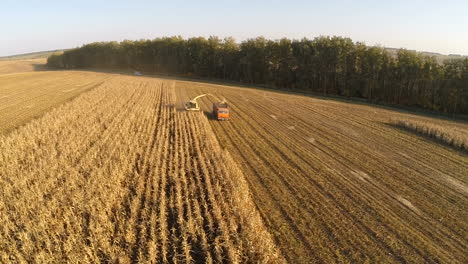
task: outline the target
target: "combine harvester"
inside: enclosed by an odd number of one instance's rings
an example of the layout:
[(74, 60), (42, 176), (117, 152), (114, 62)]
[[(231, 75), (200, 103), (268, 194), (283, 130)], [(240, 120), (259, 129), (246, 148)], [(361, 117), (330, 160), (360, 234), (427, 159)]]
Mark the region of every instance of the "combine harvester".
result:
[[(217, 102), (213, 103), (213, 116), (218, 120), (229, 120), (230, 118), (229, 110), (229, 106), (225, 100), (220, 101), (222, 102)], [(200, 108), (197, 99), (199, 99), (206, 96), (211, 96), (217, 100), (218, 100), (216, 97), (210, 94), (202, 94), (185, 103), (185, 109), (188, 111), (200, 111)]]

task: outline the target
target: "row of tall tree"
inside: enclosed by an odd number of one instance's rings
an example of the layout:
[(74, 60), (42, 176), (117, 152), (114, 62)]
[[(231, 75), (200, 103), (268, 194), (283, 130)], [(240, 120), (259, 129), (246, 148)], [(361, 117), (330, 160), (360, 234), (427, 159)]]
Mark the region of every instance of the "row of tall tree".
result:
[(438, 63), (434, 57), (427, 57), (415, 52), (402, 49), (396, 54), (391, 54), (382, 47), (371, 47), (344, 37), (318, 37), (314, 39), (289, 40), (285, 38), (278, 40), (270, 40), (260, 37), (237, 43), (233, 38), (197, 37), (186, 39), (179, 37), (165, 37), (152, 40), (90, 43), (79, 48), (66, 51), (60, 55), (52, 55), (48, 60), (48, 66), (67, 69), (82, 68), (98, 68), (129, 69), (151, 73), (166, 73), (228, 80), (283, 89), (320, 93), (326, 95), (335, 95), (364, 98), (370, 102), (422, 107), (430, 110), (448, 113), (468, 113), (468, 58)]

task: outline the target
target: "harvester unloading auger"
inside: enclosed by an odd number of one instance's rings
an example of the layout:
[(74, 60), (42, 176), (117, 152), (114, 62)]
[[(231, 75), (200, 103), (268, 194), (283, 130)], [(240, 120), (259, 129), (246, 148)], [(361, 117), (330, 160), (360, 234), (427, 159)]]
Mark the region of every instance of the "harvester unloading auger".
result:
[[(229, 120), (230, 117), (229, 112), (229, 107), (226, 101), (227, 100), (221, 100), (223, 101), (213, 103), (213, 116), (218, 120)], [(220, 100), (217, 97), (211, 94), (203, 94), (198, 96), (185, 103), (185, 109), (188, 111), (200, 111), (200, 108), (197, 99), (199, 99), (206, 96), (210, 96), (216, 99), (216, 100)]]

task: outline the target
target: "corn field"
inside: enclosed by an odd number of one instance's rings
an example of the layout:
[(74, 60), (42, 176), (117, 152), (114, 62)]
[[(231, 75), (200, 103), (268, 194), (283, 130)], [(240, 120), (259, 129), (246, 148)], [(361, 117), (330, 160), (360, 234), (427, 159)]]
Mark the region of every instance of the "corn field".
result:
[(456, 127), (454, 126), (440, 125), (422, 121), (407, 119), (395, 119), (390, 122), (394, 125), (403, 129), (417, 133), (428, 137), (434, 139), (434, 140), (460, 150), (468, 152), (468, 130), (465, 128)]
[[(73, 71), (15, 72), (19, 66), (10, 63), (0, 77), (0, 263), (468, 263), (468, 173), (468, 155), (451, 147), (465, 141), (468, 126), (465, 122), (360, 103), (213, 83), (131, 76), (109, 72)], [(199, 100), (201, 112), (185, 112), (184, 103), (198, 95), (207, 93), (228, 101), (231, 121), (216, 121), (211, 114), (213, 99), (205, 97)], [(405, 123), (413, 133), (396, 127), (397, 120)], [(426, 136), (449, 140), (442, 145)]]
[(244, 176), (227, 151), (221, 150), (204, 114), (177, 111), (173, 82), (117, 77), (84, 94), (7, 135), (0, 138), (0, 185), (2, 189), (0, 196), (0, 262), (62, 263), (66, 262), (175, 263), (247, 263), (277, 263), (283, 261), (252, 200)]

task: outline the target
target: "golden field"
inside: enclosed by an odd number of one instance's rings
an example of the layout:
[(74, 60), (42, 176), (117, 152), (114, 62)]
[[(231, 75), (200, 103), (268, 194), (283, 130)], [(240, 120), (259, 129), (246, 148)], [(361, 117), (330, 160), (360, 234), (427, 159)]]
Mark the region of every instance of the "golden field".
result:
[(45, 67), (46, 59), (42, 58), (44, 59), (35, 59), (13, 60), (0, 60), (0, 74), (20, 73), (21, 72), (29, 72), (41, 70), (45, 70)]
[(173, 83), (124, 77), (116, 77), (87, 93), (0, 139), (0, 147), (3, 151), (0, 156), (0, 185), (4, 187), (0, 200), (1, 221), (0, 244), (2, 262), (122, 262), (186, 263), (191, 262), (278, 262), (281, 258), (252, 201), (244, 176), (228, 153), (220, 148), (204, 116), (197, 113), (176, 113)]
[(0, 74), (0, 134), (8, 132), (36, 117), (40, 116), (52, 108), (58, 106), (63, 103), (90, 89), (98, 86), (111, 77), (111, 76), (99, 73), (85, 72), (48, 72), (44, 71), (34, 72), (29, 72)]
[[(195, 95), (209, 92), (228, 101), (233, 110), (231, 122), (209, 121), (221, 145), (228, 150), (244, 171), (256, 204), (282, 252), (290, 263), (370, 262), (375, 263), (407, 262), (414, 263), (434, 262), (449, 263), (464, 263), (467, 255), (468, 220), (468, 156), (423, 137), (396, 129), (391, 123), (391, 118), (404, 118), (429, 122), (443, 126), (454, 126), (466, 133), (468, 129), (467, 123), (458, 123), (404, 113), (373, 106), (253, 89), (188, 82), (177, 82), (176, 89), (180, 97), (187, 99)], [(211, 101), (203, 99), (205, 111), (210, 112)]]
[[(207, 262), (252, 263), (463, 263), (467, 262), (468, 212), (468, 155), (419, 135), (396, 128), (391, 119), (410, 120), (441, 127), (455, 127), (463, 133), (468, 131), (467, 123), (438, 119), (369, 105), (248, 88), (188, 81), (129, 76), (87, 71), (45, 71), (0, 74), (0, 183), (3, 191), (0, 195), (0, 262), (106, 262), (203, 263)], [(202, 93), (210, 93), (229, 102), (232, 120), (225, 122), (213, 120), (210, 113), (212, 99), (201, 99), (202, 112), (184, 112), (182, 106), (184, 102)]]

